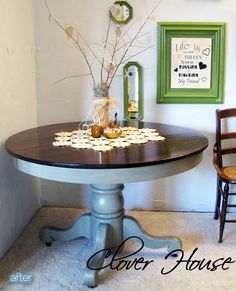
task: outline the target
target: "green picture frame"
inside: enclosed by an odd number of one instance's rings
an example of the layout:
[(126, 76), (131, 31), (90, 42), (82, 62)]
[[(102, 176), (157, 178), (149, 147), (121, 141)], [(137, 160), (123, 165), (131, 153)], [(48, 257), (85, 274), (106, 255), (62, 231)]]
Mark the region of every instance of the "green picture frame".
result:
[[(143, 118), (143, 69), (141, 65), (137, 62), (135, 61), (130, 61), (123, 67), (124, 89), (124, 119), (128, 121), (131, 120), (141, 121)], [(133, 112), (132, 107), (136, 109)]]
[(127, 17), (124, 19), (120, 20), (115, 16), (112, 14), (111, 10), (109, 10), (109, 14), (112, 21), (117, 24), (123, 24), (123, 25), (128, 23), (133, 17), (133, 9), (131, 5), (126, 1), (116, 1), (114, 4), (121, 6), (121, 7), (124, 6), (127, 8), (128, 12), (129, 12)]
[(157, 25), (157, 103), (190, 103), (215, 104), (224, 102), (224, 78), (225, 56), (225, 44), (226, 24), (221, 22), (159, 22)]

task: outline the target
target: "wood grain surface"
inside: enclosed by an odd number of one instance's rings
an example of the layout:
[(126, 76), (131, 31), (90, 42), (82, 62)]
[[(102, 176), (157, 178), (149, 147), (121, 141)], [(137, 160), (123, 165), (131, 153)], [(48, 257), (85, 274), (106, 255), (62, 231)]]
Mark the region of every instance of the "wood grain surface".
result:
[[(70, 131), (77, 130), (79, 122), (65, 123), (38, 127), (20, 132), (8, 138), (6, 142), (6, 149), (14, 157), (31, 162), (40, 164), (56, 166), (60, 167), (97, 169), (100, 168), (104, 169), (109, 168), (126, 168), (152, 165), (169, 162), (200, 153), (208, 146), (208, 141), (206, 137), (198, 132), (190, 129), (163, 124), (144, 122), (137, 123), (137, 127), (142, 128), (155, 128), (160, 134), (166, 138), (163, 142), (151, 142), (141, 145), (134, 145), (124, 148), (115, 149), (105, 152), (98, 152), (91, 149), (76, 149), (69, 147), (54, 147), (52, 144), (54, 140), (54, 133), (61, 131)], [(127, 122), (123, 126), (134, 125)]]

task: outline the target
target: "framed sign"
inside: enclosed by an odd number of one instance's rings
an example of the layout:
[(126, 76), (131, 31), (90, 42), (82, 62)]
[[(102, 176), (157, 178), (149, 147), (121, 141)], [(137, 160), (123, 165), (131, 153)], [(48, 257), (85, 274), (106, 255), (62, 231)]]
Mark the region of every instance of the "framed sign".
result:
[(158, 25), (158, 44), (157, 42), (158, 54), (157, 99), (157, 103), (223, 103), (224, 91), (225, 35), (225, 23), (181, 23), (177, 22), (171, 23), (160, 22)]

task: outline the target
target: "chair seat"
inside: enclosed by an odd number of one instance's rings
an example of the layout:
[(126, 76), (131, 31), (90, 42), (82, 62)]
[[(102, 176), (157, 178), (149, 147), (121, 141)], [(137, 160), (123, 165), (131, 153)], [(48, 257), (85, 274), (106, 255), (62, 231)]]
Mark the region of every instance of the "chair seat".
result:
[(236, 166), (227, 166), (229, 167), (224, 167), (223, 166), (222, 171), (225, 177), (226, 178), (231, 181), (236, 181)]

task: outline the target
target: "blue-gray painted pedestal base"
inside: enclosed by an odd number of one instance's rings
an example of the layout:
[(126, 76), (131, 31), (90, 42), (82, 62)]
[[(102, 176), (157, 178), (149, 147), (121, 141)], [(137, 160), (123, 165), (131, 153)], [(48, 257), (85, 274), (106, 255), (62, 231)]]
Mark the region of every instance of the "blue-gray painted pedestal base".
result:
[[(170, 236), (164, 236), (158, 237), (150, 235), (144, 231), (138, 221), (134, 218), (130, 216), (125, 216), (124, 205), (124, 200), (122, 192), (124, 187), (123, 184), (97, 184), (92, 186), (91, 213), (85, 214), (78, 218), (78, 219), (70, 229), (62, 229), (50, 226), (42, 228), (39, 234), (41, 240), (48, 245), (54, 240), (66, 241), (80, 237), (84, 237), (91, 240), (94, 246), (94, 253), (95, 253), (103, 249), (116, 249), (126, 239), (135, 236), (143, 240), (145, 246), (151, 248), (156, 249), (166, 247), (170, 253), (172, 250), (181, 248), (181, 242), (178, 238)], [(97, 286), (98, 280), (98, 270), (92, 270), (101, 268), (104, 262), (105, 252), (100, 252), (90, 263), (91, 269), (87, 267), (85, 271), (84, 283), (90, 287), (94, 287)]]

